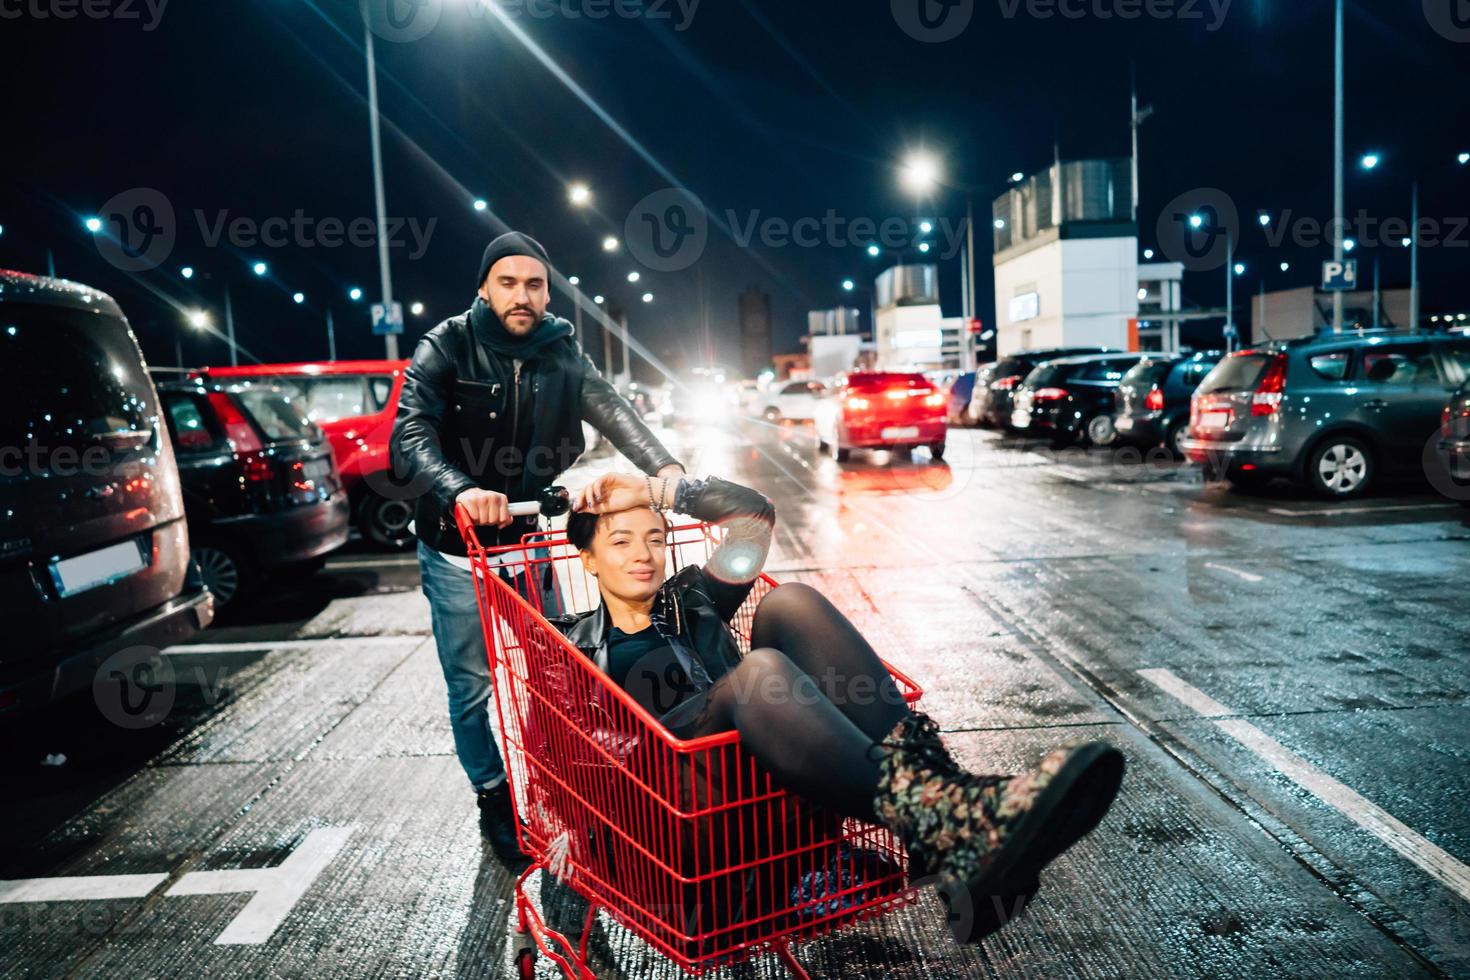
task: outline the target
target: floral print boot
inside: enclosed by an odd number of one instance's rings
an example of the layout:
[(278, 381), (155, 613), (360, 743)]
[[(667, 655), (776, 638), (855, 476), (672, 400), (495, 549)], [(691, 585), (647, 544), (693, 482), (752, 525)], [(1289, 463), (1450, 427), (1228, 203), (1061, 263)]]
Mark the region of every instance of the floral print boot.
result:
[(1093, 742), (1049, 751), (1035, 768), (1016, 775), (975, 775), (962, 770), (944, 747), (933, 720), (918, 712), (899, 723), (887, 739), (878, 745), (881, 779), (875, 795), (875, 813), (904, 841), (910, 857), (911, 880), (936, 879), (957, 940), (970, 943), (996, 930), (1015, 916), (1038, 887), (1040, 870), (1097, 826), (1118, 793), (1124, 767), (1122, 754), (1105, 743)]

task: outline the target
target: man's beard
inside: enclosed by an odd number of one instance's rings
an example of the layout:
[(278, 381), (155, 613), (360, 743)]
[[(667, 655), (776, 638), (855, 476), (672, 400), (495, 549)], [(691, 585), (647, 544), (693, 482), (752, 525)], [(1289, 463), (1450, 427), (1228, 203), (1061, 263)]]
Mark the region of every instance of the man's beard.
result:
[[(500, 315), (501, 322), (507, 331), (513, 334), (523, 335), (531, 332), (540, 321), (541, 317), (531, 307), (517, 306), (509, 309)], [(523, 313), (530, 317), (531, 323), (525, 330), (520, 331), (513, 327), (509, 321), (510, 317), (519, 313)]]

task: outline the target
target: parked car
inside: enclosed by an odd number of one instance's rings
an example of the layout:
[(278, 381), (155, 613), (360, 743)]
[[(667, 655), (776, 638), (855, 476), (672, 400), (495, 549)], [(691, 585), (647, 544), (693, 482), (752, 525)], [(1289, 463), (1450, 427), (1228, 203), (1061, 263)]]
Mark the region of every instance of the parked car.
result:
[(822, 382), (811, 380), (799, 380), (776, 384), (755, 403), (759, 416), (769, 422), (792, 421), (814, 421), (818, 403), (829, 391)]
[(1184, 445), (1190, 458), (1238, 485), (1259, 484), (1277, 476), (1302, 481), (1322, 496), (1347, 499), (1365, 492), (1384, 471), (1421, 468), (1424, 450), (1440, 424), (1445, 402), (1464, 379), (1464, 364), (1470, 339), (1386, 331), (1320, 336), (1241, 351), (1223, 359), (1202, 382), (1192, 402), (1190, 433)]
[(99, 669), (112, 654), (133, 647), (161, 648), (183, 640), (212, 622), (214, 601), (189, 559), (189, 536), (173, 449), (160, 416), (159, 400), (135, 338), (118, 305), (107, 295), (77, 283), (0, 270), (0, 369), (7, 405), (0, 417), (0, 606), (5, 612), (7, 640), (0, 647), (0, 713), (38, 706), (92, 685)]
[(327, 433), (355, 524), (363, 537), (379, 547), (397, 549), (409, 547), (414, 539), (408, 528), (413, 516), (413, 500), (392, 490), (402, 483), (392, 477), (389, 443), (408, 361), (397, 360), (360, 360), (207, 368), (209, 379), (263, 381), (300, 394), (307, 417)]
[(635, 382), (617, 386), (618, 393), (629, 403), (645, 422), (651, 425), (667, 425), (672, 423), (675, 413), (672, 387), (665, 385), (653, 385)]
[(1124, 375), (1139, 363), (1143, 355), (1108, 353), (1068, 357), (1044, 362), (1031, 371), (1015, 390), (1010, 424), (1013, 430), (1029, 436), (1050, 438), (1057, 445), (1079, 444), (1105, 446), (1115, 442), (1114, 412), (1115, 392)]
[(947, 387), (948, 396), (947, 411), (947, 420), (951, 426), (963, 426), (972, 424), (970, 413), (970, 404), (976, 379), (976, 372), (968, 372), (958, 375)]
[(847, 375), (822, 401), (815, 420), (819, 451), (832, 453), (839, 462), (847, 461), (852, 449), (888, 449), (900, 454), (925, 445), (933, 459), (940, 460), (944, 456), (947, 438), (946, 406), (949, 397), (919, 373), (855, 373)]
[(1108, 352), (1106, 347), (1064, 347), (1019, 351), (999, 359), (992, 368), (989, 382), (984, 389), (977, 385), (972, 396), (971, 415), (983, 425), (1000, 428), (1009, 428), (1011, 423), (1013, 394), (1015, 389), (1039, 363), (1065, 357)]
[(194, 557), (208, 586), (222, 609), (240, 601), (256, 590), (269, 573), (318, 567), (325, 555), (347, 542), (351, 510), (334, 462), (332, 448), (321, 428), (307, 419), (297, 391), (263, 382), (229, 382), (196, 380), (160, 382), (158, 388), (176, 450)]
[[(1440, 435), (1437, 447), (1443, 469), (1460, 493), (1460, 501), (1470, 507), (1470, 381), (1466, 381), (1451, 398), (1442, 413)], [(1462, 375), (1470, 376), (1470, 351), (1461, 349), (1456, 359)]]
[(1159, 353), (1147, 355), (1123, 377), (1115, 394), (1115, 426), (1119, 442), (1143, 448), (1166, 446), (1179, 460), (1185, 457), (1183, 443), (1188, 434), (1191, 399), (1198, 385), (1223, 356), (1221, 352), (1202, 352), (1185, 355)]

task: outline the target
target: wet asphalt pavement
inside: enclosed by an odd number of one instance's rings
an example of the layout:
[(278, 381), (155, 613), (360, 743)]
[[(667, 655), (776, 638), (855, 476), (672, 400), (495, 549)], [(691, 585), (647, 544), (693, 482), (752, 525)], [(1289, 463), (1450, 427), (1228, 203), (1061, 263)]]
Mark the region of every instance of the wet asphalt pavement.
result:
[[(1101, 453), (1062, 454), (969, 429), (952, 432), (947, 463), (857, 455), (844, 466), (817, 455), (807, 429), (752, 426), (669, 433), (691, 469), (758, 486), (778, 504), (774, 576), (817, 585), (856, 621), (883, 654), (926, 688), (925, 702), (962, 760), (983, 771), (1014, 771), (1060, 742), (1099, 737), (1121, 747), (1130, 765), (1121, 797), (1101, 827), (1044, 873), (1042, 892), (1022, 918), (976, 949), (955, 947), (931, 898), (796, 950), (812, 976), (853, 978), (1322, 976), (1347, 977), (1470, 976), (1470, 693), (1470, 510), (1410, 483), (1337, 507), (1283, 486), (1247, 494), (1202, 482), (1197, 469)], [(4, 728), (5, 819), (0, 851), (0, 976), (510, 977), (510, 882), (481, 848), (472, 797), (454, 758), (427, 612), (412, 558), (350, 547), (312, 580), (277, 582), (266, 600), (167, 654), (166, 698), (141, 726), (102, 694), (72, 699), (41, 718)], [(599, 977), (675, 977), (618, 928), (601, 926), (594, 941)], [(576, 487), (614, 462), (600, 455), (566, 477)], [(747, 975), (782, 976), (769, 957)]]

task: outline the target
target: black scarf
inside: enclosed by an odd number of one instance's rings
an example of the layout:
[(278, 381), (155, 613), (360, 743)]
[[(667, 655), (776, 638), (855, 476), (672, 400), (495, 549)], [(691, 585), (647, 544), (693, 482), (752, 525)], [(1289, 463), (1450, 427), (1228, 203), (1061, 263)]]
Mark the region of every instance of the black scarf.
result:
[(498, 355), (515, 359), (528, 360), (534, 357), (550, 344), (573, 335), (574, 330), (570, 322), (548, 313), (528, 335), (518, 336), (507, 330), (499, 316), (482, 297), (477, 296), (469, 313), (470, 323), (476, 340)]

